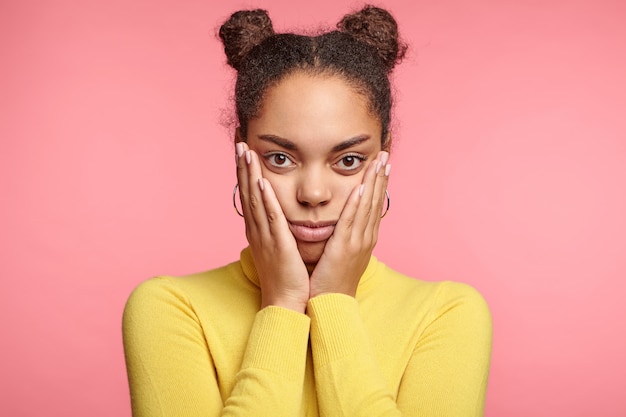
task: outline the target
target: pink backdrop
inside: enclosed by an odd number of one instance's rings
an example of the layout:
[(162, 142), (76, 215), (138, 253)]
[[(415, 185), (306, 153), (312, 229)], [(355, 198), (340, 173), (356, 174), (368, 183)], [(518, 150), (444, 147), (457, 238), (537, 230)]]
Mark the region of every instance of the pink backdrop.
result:
[[(626, 416), (626, 323), (626, 114), (626, 3), (622, 1), (388, 1), (383, 4), (393, 10), (412, 49), (409, 58), (396, 70), (397, 120), (391, 181), (392, 207), (382, 229), (377, 255), (397, 270), (428, 280), (454, 279), (475, 285), (487, 298), (494, 318), (493, 356), (486, 416)], [(215, 267), (235, 259), (245, 243), (242, 220), (232, 211), (230, 194), (235, 181), (231, 133), (219, 123), (228, 113), (232, 74), (227, 68), (213, 29), (233, 10), (254, 5), (269, 9), (278, 29), (331, 25), (357, 2), (336, 0), (318, 0), (291, 6), (291, 1), (55, 1), (0, 2), (0, 196), (1, 311), (0, 414), (4, 416), (130, 416), (120, 331), (121, 314), (126, 297), (137, 283), (155, 274), (182, 274)]]

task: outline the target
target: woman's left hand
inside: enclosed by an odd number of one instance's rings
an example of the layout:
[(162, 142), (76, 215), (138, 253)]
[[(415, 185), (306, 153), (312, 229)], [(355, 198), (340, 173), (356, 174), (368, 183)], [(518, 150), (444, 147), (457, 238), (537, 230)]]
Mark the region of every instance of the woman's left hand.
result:
[(354, 297), (360, 278), (367, 266), (377, 241), (379, 227), (391, 165), (387, 163), (389, 155), (386, 151), (380, 151), (375, 160), (368, 166), (361, 185), (355, 188), (349, 197), (337, 223), (333, 234), (328, 240), (323, 253), (310, 278), (310, 298), (326, 293), (343, 293)]

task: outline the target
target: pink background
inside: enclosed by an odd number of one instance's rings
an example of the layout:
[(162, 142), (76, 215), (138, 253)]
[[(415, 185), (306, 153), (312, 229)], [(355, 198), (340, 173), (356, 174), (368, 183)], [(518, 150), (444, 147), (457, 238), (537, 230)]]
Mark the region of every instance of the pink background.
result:
[[(475, 285), (487, 298), (494, 318), (493, 355), (486, 416), (625, 416), (626, 372), (626, 106), (626, 3), (622, 1), (423, 1), (389, 0), (383, 4), (394, 12), (412, 49), (408, 59), (396, 70), (397, 118), (391, 182), (392, 208), (382, 227), (377, 256), (396, 269), (426, 280), (454, 279)], [(291, 5), (292, 1), (4, 1), (0, 3), (0, 221), (1, 291), (0, 415), (7, 416), (130, 416), (119, 323), (126, 298), (135, 285), (155, 274), (181, 274), (212, 268), (236, 259), (245, 242), (243, 223), (231, 208), (231, 193), (235, 180), (231, 132), (219, 123), (229, 115), (232, 77), (214, 35), (215, 27), (233, 10), (254, 6), (268, 8), (278, 29), (315, 28), (319, 22), (330, 26), (359, 2), (335, 0), (318, 0)]]

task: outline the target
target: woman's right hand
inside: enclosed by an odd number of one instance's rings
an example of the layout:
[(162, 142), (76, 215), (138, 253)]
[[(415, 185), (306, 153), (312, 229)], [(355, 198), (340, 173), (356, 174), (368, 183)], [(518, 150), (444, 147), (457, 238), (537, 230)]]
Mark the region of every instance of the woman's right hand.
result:
[(259, 158), (255, 151), (249, 149), (245, 142), (236, 142), (237, 176), (242, 207), (246, 228), (246, 234), (258, 274), (262, 294), (261, 308), (271, 305), (280, 306), (304, 313), (309, 299), (309, 278), (307, 270), (298, 250), (295, 239), (289, 229), (287, 221), (269, 181), (263, 178)]

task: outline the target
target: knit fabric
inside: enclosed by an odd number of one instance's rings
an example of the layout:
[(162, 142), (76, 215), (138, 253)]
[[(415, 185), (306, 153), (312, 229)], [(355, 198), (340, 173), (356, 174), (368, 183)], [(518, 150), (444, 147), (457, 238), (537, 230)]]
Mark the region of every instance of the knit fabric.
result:
[(261, 298), (257, 275), (249, 248), (242, 251), (240, 260), (218, 269), (181, 277), (157, 277), (141, 283), (132, 293), (125, 308), (123, 322), (124, 344), (134, 417), (251, 416), (258, 417), (339, 416), (424, 416), (467, 417), (483, 415), (491, 347), (491, 321), (488, 307), (480, 294), (468, 285), (450, 282), (427, 282), (413, 279), (394, 271), (373, 257), (361, 278), (355, 298), (341, 294), (324, 294), (309, 300), (306, 315), (273, 305), (260, 310)]

